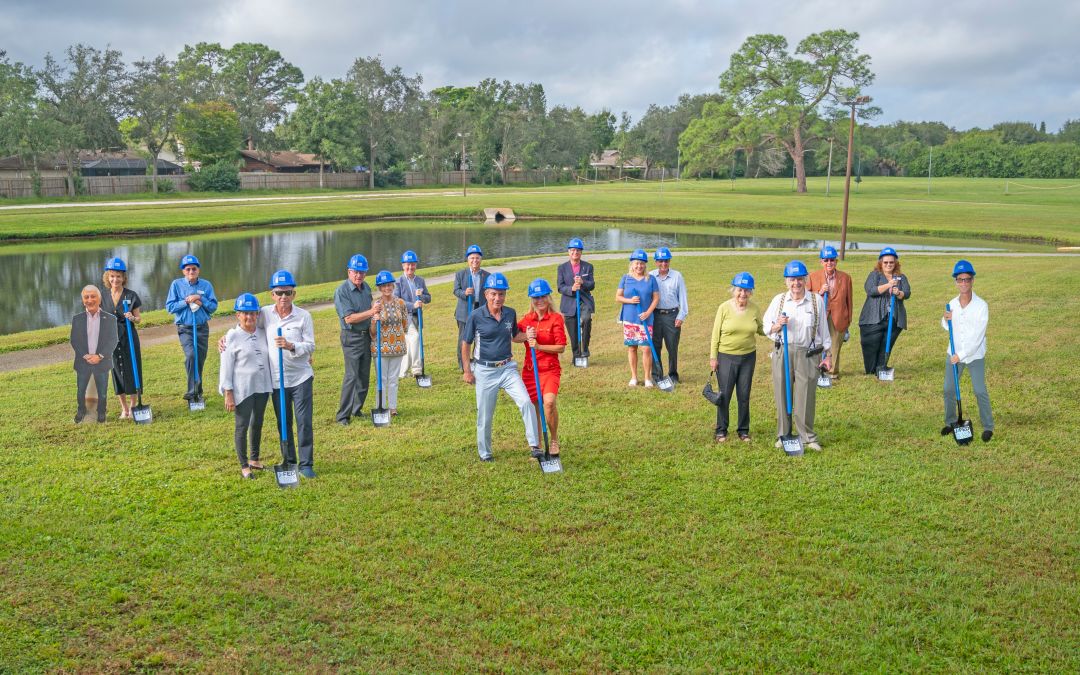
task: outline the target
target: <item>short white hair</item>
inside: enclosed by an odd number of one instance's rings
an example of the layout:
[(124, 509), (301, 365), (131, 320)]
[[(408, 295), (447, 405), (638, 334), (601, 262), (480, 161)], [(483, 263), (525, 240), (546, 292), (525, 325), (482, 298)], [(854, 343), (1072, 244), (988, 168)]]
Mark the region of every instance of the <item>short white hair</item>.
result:
[(84, 286), (80, 293), (80, 296), (88, 292), (88, 291), (92, 291), (92, 292), (100, 297), (101, 293), (97, 286), (91, 284), (87, 284), (89, 285)]

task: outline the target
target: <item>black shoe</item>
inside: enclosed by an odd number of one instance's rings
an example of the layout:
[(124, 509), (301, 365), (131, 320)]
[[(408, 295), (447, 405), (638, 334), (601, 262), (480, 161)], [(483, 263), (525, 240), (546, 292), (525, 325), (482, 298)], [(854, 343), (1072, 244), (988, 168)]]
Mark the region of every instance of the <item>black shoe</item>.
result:
[(106, 414), (98, 414), (97, 417), (97, 421), (98, 423), (102, 423), (106, 422)]
[(347, 426), (351, 423), (349, 419), (337, 419), (336, 423), (342, 426)]
[(541, 448), (537, 447), (532, 447), (530, 453), (533, 458), (536, 459), (542, 458), (544, 456), (544, 452)]
[(480, 461), (485, 462), (494, 462), (494, 458), (493, 456), (489, 456), (487, 457), (482, 457), (481, 456)]
[(82, 412), (77, 412), (74, 418), (74, 423), (78, 424), (82, 422), (85, 417), (86, 413)]
[(992, 438), (994, 432), (991, 430), (984, 430), (981, 437), (983, 442), (989, 442)]
[(947, 425), (942, 428), (940, 432), (941, 436), (947, 436), (952, 434), (953, 430), (952, 426)]
[(678, 375), (669, 375), (669, 378), (673, 384), (679, 384), (679, 379)]

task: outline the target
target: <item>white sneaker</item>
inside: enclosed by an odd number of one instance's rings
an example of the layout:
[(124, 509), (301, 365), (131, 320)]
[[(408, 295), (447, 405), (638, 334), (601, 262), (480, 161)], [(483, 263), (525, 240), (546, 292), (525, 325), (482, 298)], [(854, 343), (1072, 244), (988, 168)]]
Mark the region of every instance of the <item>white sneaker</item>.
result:
[(631, 378), (633, 379), (629, 380), (628, 385), (630, 387), (636, 387), (638, 384), (638, 380), (635, 378)]
[(821, 451), (822, 447), (819, 443), (815, 442), (811, 442), (806, 445), (806, 449), (817, 451)]
[(651, 380), (645, 380), (645, 384), (643, 385), (647, 388), (651, 388), (654, 387), (654, 382)]
[(783, 445), (781, 440), (779, 439), (775, 442), (774, 447), (777, 448), (781, 448), (782, 446)]

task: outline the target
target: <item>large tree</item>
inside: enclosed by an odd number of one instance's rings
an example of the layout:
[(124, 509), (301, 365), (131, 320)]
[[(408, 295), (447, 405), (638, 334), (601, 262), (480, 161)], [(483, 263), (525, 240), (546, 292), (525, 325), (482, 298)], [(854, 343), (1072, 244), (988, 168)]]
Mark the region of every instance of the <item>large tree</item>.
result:
[[(874, 75), (870, 70), (870, 57), (857, 51), (858, 33), (841, 30), (830, 30), (808, 36), (799, 43), (793, 55), (789, 53), (787, 40), (781, 35), (765, 34), (750, 36), (731, 58), (729, 68), (720, 77), (722, 95), (730, 101), (737, 125), (752, 118), (763, 142), (777, 144), (785, 150), (794, 164), (799, 192), (806, 192), (806, 176), (804, 156), (810, 144), (824, 137), (827, 131), (824, 119), (832, 115), (837, 105), (858, 95), (874, 81)], [(860, 109), (861, 116), (867, 117), (877, 113), (875, 108)]]
[(320, 187), (323, 187), (323, 164), (328, 161), (339, 166), (354, 164), (357, 160), (361, 141), (358, 126), (360, 112), (353, 88), (346, 82), (336, 79), (326, 82), (317, 77), (307, 83), (299, 96), (297, 105), (281, 133), (295, 150), (317, 154), (320, 160)]
[(238, 158), (243, 138), (237, 115), (231, 105), (223, 101), (210, 101), (203, 103), (190, 103), (183, 106), (177, 121), (177, 135), (182, 145), (185, 158), (206, 165), (222, 162), (235, 162)]
[(375, 174), (381, 157), (405, 156), (417, 137), (421, 110), (422, 88), (422, 78), (419, 74), (412, 77), (405, 76), (401, 68), (396, 66), (387, 71), (380, 57), (357, 58), (348, 72), (347, 82), (352, 86), (362, 112), (362, 134), (367, 146), (367, 157), (370, 174), (368, 187), (375, 189)]
[(177, 122), (183, 102), (183, 95), (180, 88), (175, 65), (162, 54), (153, 59), (136, 61), (124, 87), (124, 102), (129, 115), (120, 124), (121, 131), (127, 141), (144, 148), (151, 165), (151, 178), (154, 194), (158, 191), (158, 158), (166, 145), (175, 144)]

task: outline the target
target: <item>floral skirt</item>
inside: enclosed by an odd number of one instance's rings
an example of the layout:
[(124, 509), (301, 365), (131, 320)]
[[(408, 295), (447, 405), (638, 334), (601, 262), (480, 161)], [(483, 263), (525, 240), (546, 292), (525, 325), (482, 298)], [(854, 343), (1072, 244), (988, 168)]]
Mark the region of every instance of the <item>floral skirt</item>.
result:
[(649, 333), (646, 337), (645, 329), (640, 323), (623, 322), (624, 345), (629, 346), (640, 346), (648, 344), (648, 340), (653, 334), (652, 326), (648, 327)]

